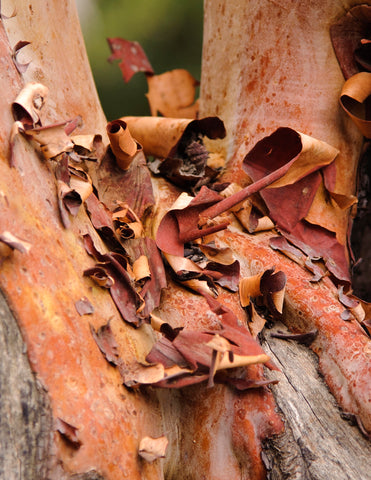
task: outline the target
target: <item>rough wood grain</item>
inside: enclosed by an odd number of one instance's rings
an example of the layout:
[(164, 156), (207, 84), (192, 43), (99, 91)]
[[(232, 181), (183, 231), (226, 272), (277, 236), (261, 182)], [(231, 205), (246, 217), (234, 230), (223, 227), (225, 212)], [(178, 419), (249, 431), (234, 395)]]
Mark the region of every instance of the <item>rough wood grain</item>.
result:
[(284, 340), (272, 337), (272, 333), (278, 330), (286, 330), (285, 326), (277, 324), (270, 330), (265, 331), (264, 349), (281, 369), (282, 373), (266, 371), (267, 378), (279, 378), (279, 383), (272, 388), (278, 406), (285, 420), (285, 432), (267, 443), (264, 453), (269, 480), (287, 479), (294, 480), (326, 480), (332, 478), (339, 480), (371, 480), (370, 462), (371, 454), (371, 446), (369, 441), (365, 439), (357, 427), (341, 417), (341, 412), (318, 372), (318, 360), (314, 353), (308, 348), (292, 340)]
[(42, 479), (46, 477), (51, 436), (52, 419), (48, 396), (31, 370), (28, 360), (25, 345), (22, 339), (17, 323), (10, 310), (2, 293), (0, 291), (0, 349), (1, 353), (0, 376), (0, 478), (11, 480), (26, 479)]

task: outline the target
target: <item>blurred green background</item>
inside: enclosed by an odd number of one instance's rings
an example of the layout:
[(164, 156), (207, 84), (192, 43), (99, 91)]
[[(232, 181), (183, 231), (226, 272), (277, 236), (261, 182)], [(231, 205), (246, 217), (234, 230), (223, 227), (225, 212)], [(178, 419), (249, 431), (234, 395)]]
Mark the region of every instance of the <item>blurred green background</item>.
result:
[(147, 83), (143, 73), (135, 74), (128, 84), (124, 83), (117, 61), (110, 63), (106, 60), (111, 54), (106, 38), (111, 37), (120, 37), (131, 41), (136, 40), (141, 44), (156, 74), (177, 68), (185, 68), (198, 80), (200, 80), (202, 46), (203, 0), (76, 0), (88, 54), (100, 100), (108, 121), (124, 115), (149, 115), (150, 113), (146, 97)]

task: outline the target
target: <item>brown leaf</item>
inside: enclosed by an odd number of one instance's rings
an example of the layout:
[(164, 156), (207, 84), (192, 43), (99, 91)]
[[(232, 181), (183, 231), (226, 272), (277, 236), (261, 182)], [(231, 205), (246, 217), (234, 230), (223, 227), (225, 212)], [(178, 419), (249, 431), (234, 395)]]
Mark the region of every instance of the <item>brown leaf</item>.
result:
[(108, 59), (109, 63), (115, 60), (121, 60), (119, 65), (125, 82), (128, 82), (134, 74), (140, 71), (152, 76), (154, 72), (142, 48), (138, 42), (133, 42), (117, 37), (113, 38), (107, 38), (108, 43), (111, 50), (112, 54)]
[(166, 451), (168, 444), (168, 440), (166, 436), (162, 436), (157, 438), (147, 437), (142, 438), (140, 442), (138, 452), (140, 456), (150, 463), (159, 458), (165, 458)]
[(239, 283), (239, 288), (240, 302), (243, 308), (250, 304), (250, 298), (253, 297), (253, 298), (262, 295), (260, 287), (262, 273), (253, 276), (247, 277), (242, 278)]
[(253, 303), (251, 301), (250, 303), (247, 307), (247, 310), (250, 318), (248, 324), (249, 330), (254, 339), (257, 339), (259, 334), (263, 329), (266, 323), (266, 319), (259, 315)]
[(238, 289), (240, 272), (240, 265), (239, 261), (235, 260), (232, 264), (228, 265), (222, 264), (215, 262), (208, 262), (206, 266), (203, 271), (204, 274), (208, 275), (219, 285), (235, 293)]
[(281, 271), (274, 273), (274, 268), (265, 271), (259, 274), (241, 279), (239, 287), (241, 305), (246, 308), (250, 303), (250, 297), (254, 298), (260, 296), (264, 297), (264, 301), (270, 312), (275, 316), (279, 317), (282, 313), (283, 304), (286, 281), (286, 275)]
[(79, 194), (65, 183), (61, 181), (57, 181), (57, 185), (58, 203), (61, 216), (62, 222), (65, 228), (69, 228), (70, 224), (69, 214), (76, 216), (80, 207), (82, 203), (82, 200)]
[(82, 158), (83, 159), (93, 161), (100, 160), (103, 156), (105, 149), (103, 142), (102, 136), (98, 134), (89, 134), (87, 135), (74, 135), (70, 137), (74, 145), (74, 151), (78, 156), (80, 162)]
[(149, 90), (146, 95), (148, 99), (152, 115), (155, 116), (159, 113), (164, 117), (179, 118), (197, 118), (199, 107), (198, 103), (195, 99), (196, 87), (200, 84), (187, 70), (181, 69), (177, 69), (158, 75), (148, 76), (147, 79)]
[(346, 247), (338, 242), (335, 234), (324, 228), (309, 223), (304, 220), (298, 223), (295, 228), (289, 233), (282, 230), (281, 234), (287, 238), (292, 243), (301, 249), (309, 258), (323, 258), (327, 269), (336, 279), (345, 282), (350, 283), (350, 278), (348, 256)]
[(202, 268), (200, 267), (190, 259), (165, 253), (163, 254), (174, 273), (174, 277), (176, 281), (196, 292), (205, 291), (213, 296), (217, 296), (217, 290), (212, 278), (204, 273)]
[(146, 316), (150, 314), (155, 308), (159, 306), (161, 298), (161, 292), (167, 285), (165, 271), (161, 255), (154, 241), (147, 237), (134, 239), (126, 242), (125, 248), (132, 262), (136, 262), (139, 258), (143, 257), (147, 259), (150, 274), (143, 285), (142, 282), (140, 293), (141, 296), (145, 302), (145, 305), (142, 311), (142, 315)]

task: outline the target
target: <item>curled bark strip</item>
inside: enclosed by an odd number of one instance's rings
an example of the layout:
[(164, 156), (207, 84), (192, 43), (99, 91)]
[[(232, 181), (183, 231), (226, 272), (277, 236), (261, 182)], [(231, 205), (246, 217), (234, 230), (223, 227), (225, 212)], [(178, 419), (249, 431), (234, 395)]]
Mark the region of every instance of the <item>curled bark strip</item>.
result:
[[(156, 242), (158, 246), (163, 252), (178, 256), (184, 256), (184, 244), (186, 243), (226, 228), (229, 224), (229, 220), (215, 225), (211, 225), (201, 229), (197, 225), (200, 213), (210, 205), (212, 205), (220, 200), (220, 196), (216, 193), (206, 187), (202, 187), (199, 194), (193, 198), (184, 194), (178, 197), (172, 208), (162, 219), (156, 234)], [(182, 203), (185, 198), (187, 203)], [(181, 200), (182, 205), (179, 205)]]
[(371, 120), (369, 120), (366, 106), (366, 102), (371, 93), (371, 72), (360, 72), (349, 78), (345, 83), (342, 90), (340, 98), (340, 104), (366, 138), (371, 138)]
[(112, 151), (116, 158), (118, 166), (123, 170), (127, 170), (129, 168), (134, 157), (142, 148), (140, 144), (135, 141), (132, 137), (126, 123), (122, 120), (115, 120), (108, 123), (106, 128)]
[(97, 344), (100, 350), (108, 362), (117, 365), (120, 363), (118, 345), (116, 341), (112, 330), (110, 326), (110, 320), (108, 323), (102, 326), (96, 331), (92, 325), (90, 325), (90, 329), (93, 337)]
[(38, 143), (43, 154), (46, 159), (50, 159), (55, 157), (62, 153), (67, 152), (72, 150), (74, 145), (70, 138), (65, 131), (65, 127), (70, 122), (61, 122), (61, 123), (30, 129), (26, 129), (24, 133), (29, 137), (30, 137)]
[(317, 336), (319, 330), (315, 329), (308, 332), (299, 334), (287, 333), (281, 332), (283, 331), (278, 331), (274, 333), (271, 333), (271, 337), (284, 339), (287, 340), (293, 340), (303, 344), (307, 346), (310, 346), (313, 342)]
[(371, 7), (368, 5), (358, 5), (350, 9), (343, 17), (330, 27), (331, 40), (344, 77), (347, 79), (359, 72), (355, 54), (363, 38), (368, 38), (371, 21)]
[(17, 56), (20, 50), (26, 46), (30, 44), (30, 42), (28, 41), (19, 41), (14, 47), (12, 53), (12, 57), (14, 64), (16, 67), (19, 73), (21, 74), (25, 73), (30, 63), (22, 64), (18, 61)]
[(12, 250), (16, 249), (22, 253), (28, 253), (31, 247), (30, 243), (23, 240), (22, 240), (8, 231), (3, 231), (0, 235), (0, 242), (6, 245), (12, 249)]
[(39, 83), (32, 82), (25, 85), (12, 104), (12, 111), (15, 121), (21, 121), (23, 125), (31, 127), (35, 125), (41, 125), (40, 118), (40, 112), (44, 105), (49, 91), (47, 87)]
[(164, 458), (165, 456), (167, 447), (169, 442), (166, 436), (162, 436), (157, 438), (147, 437), (142, 438), (140, 442), (138, 452), (141, 457), (150, 463), (159, 458)]
[(65, 421), (58, 417), (57, 417), (55, 421), (55, 425), (56, 429), (62, 436), (72, 447), (76, 449), (80, 448), (82, 443), (78, 435), (78, 428), (77, 428)]
[(122, 120), (126, 122), (133, 136), (142, 146), (145, 154), (154, 156), (158, 158), (166, 158), (171, 156), (181, 142), (190, 134), (206, 136), (211, 139), (224, 138), (226, 133), (223, 122), (217, 117), (207, 117), (202, 119), (196, 120), (177, 118), (145, 117), (122, 117)]
[(89, 315), (93, 313), (94, 313), (94, 307), (86, 296), (84, 296), (75, 302), (75, 306), (76, 310), (80, 316), (85, 315)]

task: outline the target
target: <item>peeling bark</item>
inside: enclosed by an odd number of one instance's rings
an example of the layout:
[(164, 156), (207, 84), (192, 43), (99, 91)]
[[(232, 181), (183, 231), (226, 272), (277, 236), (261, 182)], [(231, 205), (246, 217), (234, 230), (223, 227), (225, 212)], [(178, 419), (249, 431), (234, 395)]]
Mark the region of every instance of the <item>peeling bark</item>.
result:
[[(7, 300), (1, 304), (1, 318), (6, 320), (0, 331), (1, 369), (0, 438), (12, 440), (0, 451), (2, 477), (11, 479), (118, 480), (125, 478), (136, 480), (199, 480), (264, 479), (267, 472), (269, 478), (324, 478), (323, 471), (328, 478), (367, 478), (362, 455), (368, 448), (358, 431), (341, 420), (327, 389), (318, 377), (316, 364), (306, 350), (300, 347), (286, 348), (287, 342), (270, 338), (266, 348), (283, 368), (282, 385), (274, 388), (278, 406), (286, 420), (286, 433), (267, 444), (261, 461), (260, 440), (274, 428), (266, 425), (266, 418), (277, 419), (271, 393), (267, 388), (237, 394), (223, 385), (210, 390), (196, 385), (178, 392), (126, 389), (117, 370), (106, 361), (92, 338), (90, 324), (96, 330), (109, 321), (116, 340), (118, 353), (128, 363), (144, 359), (154, 341), (154, 334), (145, 326), (136, 330), (123, 323), (108, 292), (95, 287), (82, 273), (94, 264), (83, 248), (80, 235), (94, 231), (83, 209), (73, 220), (69, 231), (63, 227), (59, 214), (52, 168), (22, 136), (17, 139), (13, 168), (9, 166), (10, 149), (8, 141), (13, 122), (10, 105), (26, 81), (39, 81), (49, 87), (51, 101), (43, 119), (46, 124), (81, 115), (84, 123), (80, 133), (105, 134), (106, 122), (97, 97), (73, 3), (57, 0), (18, 2), (16, 18), (2, 20), (0, 30), (1, 72), (3, 87), (0, 103), (0, 132), (3, 139), (0, 148), (1, 230), (12, 231), (31, 244), (29, 253), (14, 252), (0, 265), (0, 286)], [(163, 318), (202, 329), (216, 320), (200, 297), (172, 285), (164, 294)], [(170, 438), (167, 458), (148, 464), (138, 458), (139, 440), (145, 436), (158, 437), (165, 433)], [(22, 76), (12, 62), (12, 48), (20, 41), (30, 41), (18, 58), (23, 64), (32, 61)], [(76, 313), (75, 301), (87, 297), (95, 309), (88, 319)], [(69, 425), (76, 440), (75, 444), (57, 431), (52, 420), (57, 418)], [(211, 105), (217, 105), (221, 114), (224, 107), (216, 90), (206, 81), (204, 93), (209, 89)], [(163, 198), (163, 209), (174, 193), (173, 187), (161, 185)], [(220, 296), (240, 315), (241, 308), (228, 292)], [(235, 90), (227, 102), (232, 110), (241, 102)], [(229, 32), (236, 36), (244, 17), (241, 13), (237, 27), (229, 26)], [(12, 2), (2, 1), (3, 11), (11, 12)], [(220, 81), (220, 62), (215, 58), (217, 73), (214, 81)], [(229, 144), (228, 152), (236, 152), (236, 144)], [(304, 370), (309, 377), (298, 382)], [(359, 461), (359, 467), (352, 462), (351, 454)], [(330, 461), (325, 464), (321, 457), (329, 455)], [(213, 68), (205, 64), (211, 77)], [(37, 378), (47, 390), (40, 389)], [(293, 355), (302, 361), (293, 362)]]

